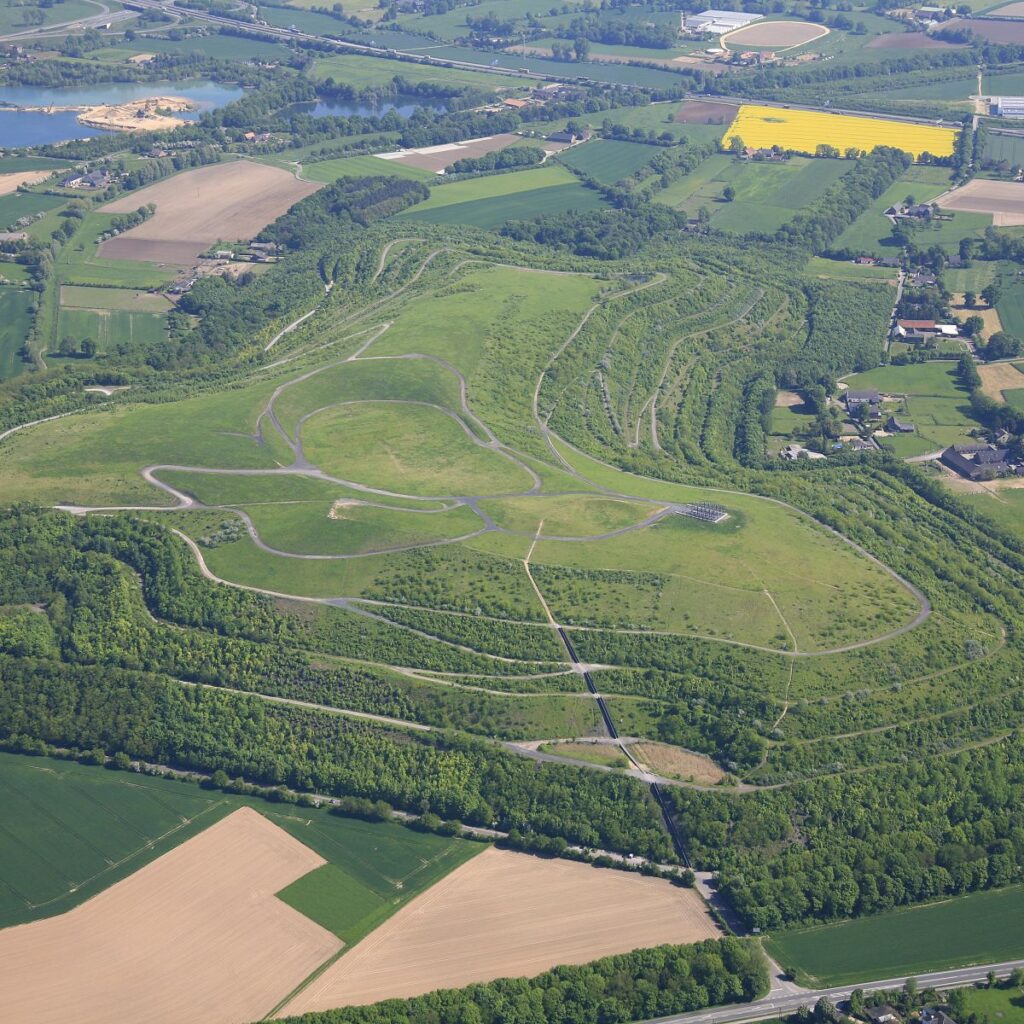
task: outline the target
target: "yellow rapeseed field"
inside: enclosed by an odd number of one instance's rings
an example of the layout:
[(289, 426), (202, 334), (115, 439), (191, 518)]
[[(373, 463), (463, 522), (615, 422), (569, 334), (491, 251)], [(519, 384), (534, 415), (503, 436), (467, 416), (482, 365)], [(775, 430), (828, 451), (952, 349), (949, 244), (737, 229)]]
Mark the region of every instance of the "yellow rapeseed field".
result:
[(953, 154), (956, 134), (953, 129), (873, 118), (753, 105), (742, 105), (727, 132), (722, 144), (728, 147), (732, 137), (737, 136), (748, 146), (766, 148), (777, 145), (784, 149), (813, 155), (819, 144), (832, 145), (842, 153), (851, 146), (868, 152), (880, 144), (901, 149), (917, 158), (925, 151), (937, 157)]

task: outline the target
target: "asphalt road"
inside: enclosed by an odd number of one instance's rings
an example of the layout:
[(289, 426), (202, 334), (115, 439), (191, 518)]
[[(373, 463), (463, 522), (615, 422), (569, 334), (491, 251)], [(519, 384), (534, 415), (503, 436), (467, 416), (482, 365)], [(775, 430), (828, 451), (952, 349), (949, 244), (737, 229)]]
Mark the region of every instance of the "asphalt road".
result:
[[(792, 1013), (801, 1006), (813, 1006), (819, 998), (825, 997), (836, 1003), (847, 999), (854, 988), (860, 988), (867, 992), (880, 989), (892, 990), (902, 987), (906, 976), (865, 983), (818, 990), (799, 989), (791, 984), (776, 987), (766, 996), (757, 1002), (659, 1018), (657, 1024), (735, 1024), (739, 1022), (765, 1020)], [(994, 971), (1000, 977), (1007, 977), (1013, 969), (1024, 966), (1024, 959), (995, 964), (938, 972), (912, 975), (917, 979), (920, 988), (934, 987), (941, 990), (966, 986), (985, 979), (989, 971)]]

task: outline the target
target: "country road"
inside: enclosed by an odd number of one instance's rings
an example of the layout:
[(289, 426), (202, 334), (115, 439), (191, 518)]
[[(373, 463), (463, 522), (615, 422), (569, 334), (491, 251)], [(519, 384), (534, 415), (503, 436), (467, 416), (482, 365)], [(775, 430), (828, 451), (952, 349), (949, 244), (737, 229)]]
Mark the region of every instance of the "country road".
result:
[[(902, 988), (906, 976), (824, 989), (812, 990), (802, 989), (790, 983), (776, 981), (768, 995), (752, 1003), (721, 1007), (661, 1018), (642, 1024), (737, 1024), (741, 1022), (766, 1020), (789, 1014), (803, 1006), (812, 1007), (820, 997), (836, 1002), (846, 1000), (853, 989), (859, 988), (867, 992), (883, 989), (889, 990)], [(972, 967), (913, 975), (921, 988), (934, 987), (941, 990), (966, 986), (985, 979), (989, 971), (994, 971), (998, 977), (1005, 978), (1015, 969), (1024, 966), (1024, 959)]]

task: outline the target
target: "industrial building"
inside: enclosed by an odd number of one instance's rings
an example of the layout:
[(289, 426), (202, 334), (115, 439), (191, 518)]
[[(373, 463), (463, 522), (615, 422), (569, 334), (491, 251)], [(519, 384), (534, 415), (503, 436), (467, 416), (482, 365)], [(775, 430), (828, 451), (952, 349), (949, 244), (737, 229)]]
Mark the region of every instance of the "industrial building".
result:
[(997, 116), (1017, 118), (1024, 118), (1024, 97), (1016, 96), (1008, 96), (998, 97), (994, 96), (990, 98), (991, 112)]
[(681, 13), (681, 32), (692, 35), (723, 35), (762, 19), (762, 15), (739, 12), (710, 9), (698, 14)]

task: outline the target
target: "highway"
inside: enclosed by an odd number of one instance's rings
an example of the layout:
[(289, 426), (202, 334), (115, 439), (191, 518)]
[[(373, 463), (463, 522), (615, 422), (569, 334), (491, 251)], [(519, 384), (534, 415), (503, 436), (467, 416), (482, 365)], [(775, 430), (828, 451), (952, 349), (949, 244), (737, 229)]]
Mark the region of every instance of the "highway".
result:
[[(768, 995), (752, 1003), (721, 1007), (662, 1018), (644, 1024), (738, 1024), (742, 1022), (766, 1020), (789, 1014), (802, 1006), (813, 1007), (819, 998), (825, 997), (836, 1003), (846, 1000), (853, 989), (859, 988), (867, 992), (882, 989), (889, 990), (901, 988), (907, 977), (903, 976), (864, 983), (817, 990), (804, 989), (776, 978)], [(994, 971), (999, 978), (1006, 978), (1015, 968), (1024, 968), (1024, 959), (994, 964), (914, 975), (921, 989), (932, 987), (942, 990), (967, 986), (985, 979), (989, 971)]]

